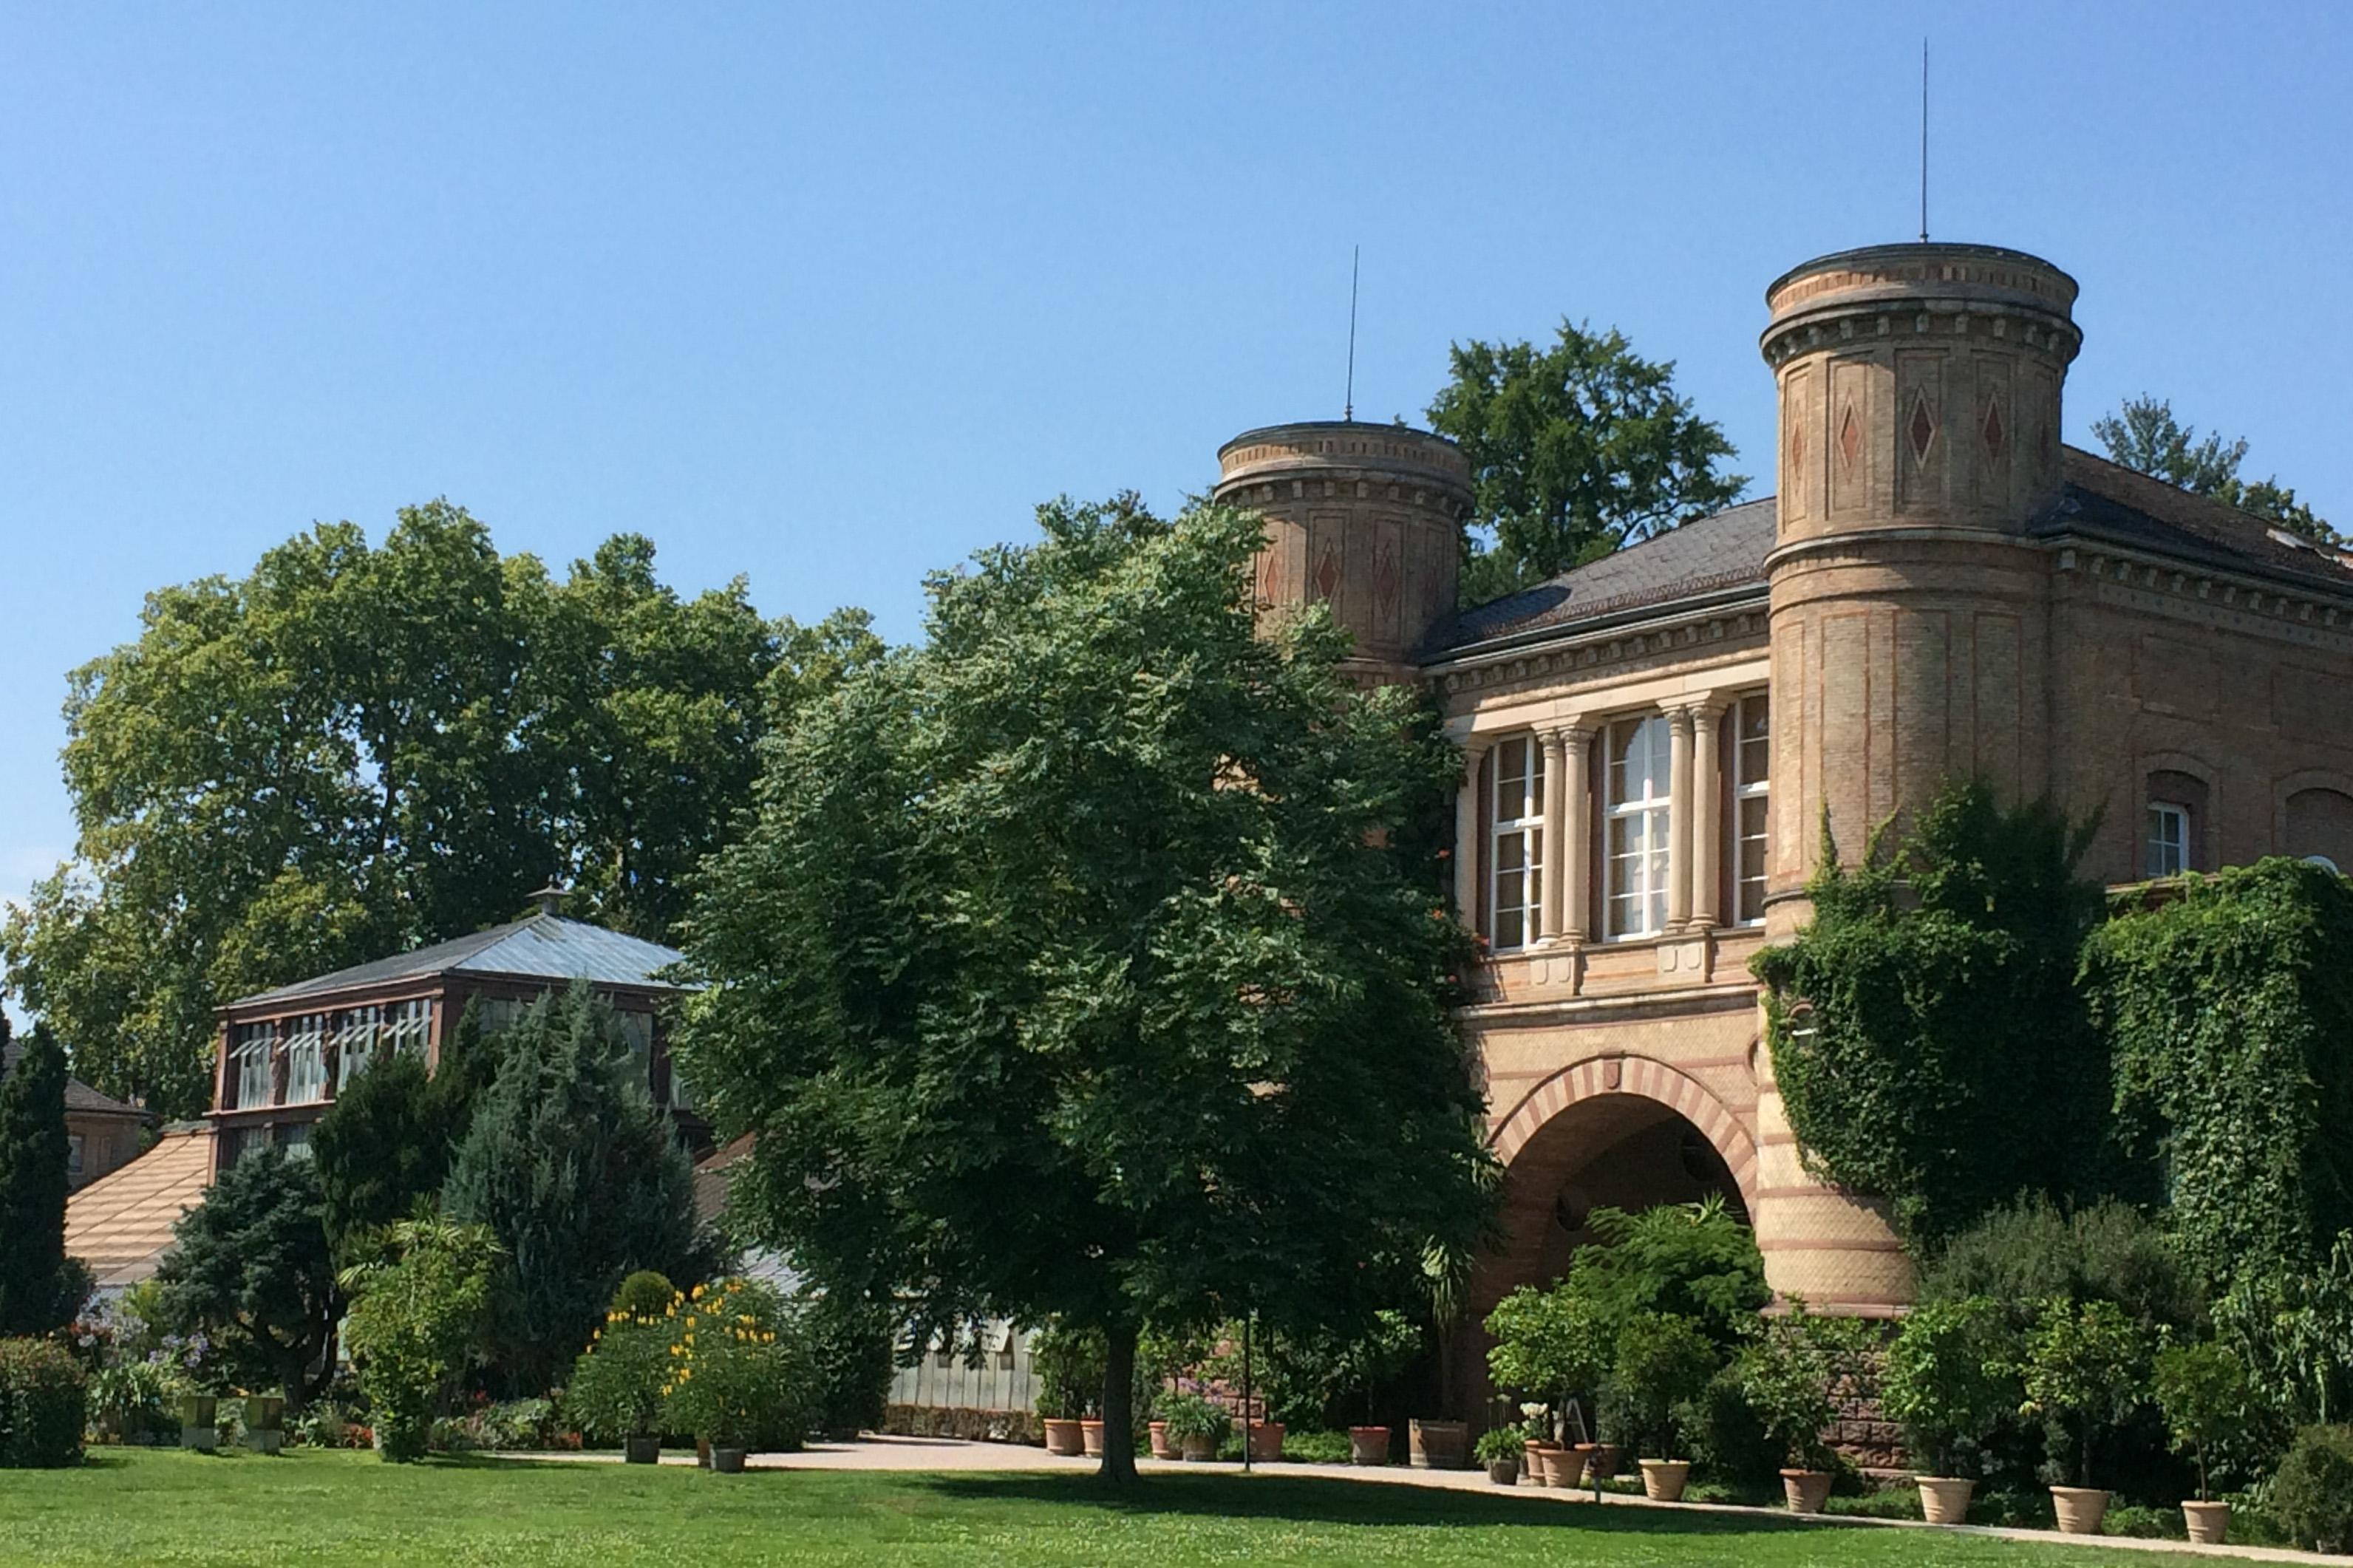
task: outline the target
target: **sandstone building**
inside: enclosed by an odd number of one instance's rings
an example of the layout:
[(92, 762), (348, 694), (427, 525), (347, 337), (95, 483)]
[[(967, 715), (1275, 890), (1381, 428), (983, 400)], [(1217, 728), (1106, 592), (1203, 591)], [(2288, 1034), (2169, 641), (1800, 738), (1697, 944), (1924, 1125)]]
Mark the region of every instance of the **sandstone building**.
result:
[(1808, 1177), (1775, 1092), (1750, 956), (1800, 927), (1824, 810), (1841, 852), (1954, 775), (1984, 777), (2011, 798), (2048, 795), (2073, 813), (2104, 813), (2087, 870), (2112, 884), (2291, 853), (2353, 868), (2353, 563), (2239, 512), (2061, 445), (2063, 388), (2082, 338), (2071, 317), (2076, 282), (2038, 258), (1989, 247), (1923, 243), (1847, 251), (1806, 263), (1770, 285), (1761, 348), (1778, 395), (1778, 496), (1738, 505), (1502, 600), (1456, 613), (1456, 530), (1472, 499), (1467, 463), (1449, 442), (1409, 429), (1327, 422), (1252, 430), (1224, 447), (1217, 498), (1267, 515), (1259, 593), (1268, 609), (1322, 600), (1355, 632), (1364, 677), (1427, 681), (1470, 759), (1457, 815), (1456, 905), (1489, 945), (1478, 999), (1461, 1017), (1485, 1071), (1494, 1149), (1507, 1165), (1508, 1247), (1478, 1284), (1473, 1308), (1561, 1270), (1590, 1209), (1723, 1194), (1753, 1218), (1771, 1286), (1833, 1311), (1886, 1315), (1909, 1298), (1910, 1266), (1877, 1207)]

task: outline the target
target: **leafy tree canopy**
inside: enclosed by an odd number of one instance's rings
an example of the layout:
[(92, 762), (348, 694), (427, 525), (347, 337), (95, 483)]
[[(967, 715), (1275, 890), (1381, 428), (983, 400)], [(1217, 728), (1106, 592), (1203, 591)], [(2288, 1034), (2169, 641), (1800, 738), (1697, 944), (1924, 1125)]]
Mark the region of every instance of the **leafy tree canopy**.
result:
[(1480, 603), (1528, 585), (1732, 502), (1748, 481), (1718, 467), (1736, 453), (1715, 423), (1700, 417), (1672, 386), (1672, 363), (1644, 360), (1615, 329), (1603, 333), (1564, 321), (1552, 345), (1473, 341), (1451, 348), (1450, 379), (1427, 411), (1432, 428), (1459, 443), (1472, 466), (1475, 502), (1461, 595), (1465, 604)]
[(323, 1205), (316, 1175), (309, 1162), (290, 1160), (279, 1149), (267, 1149), (247, 1155), (220, 1175), (201, 1205), (184, 1215), (174, 1226), (174, 1244), (158, 1267), (162, 1307), (167, 1321), (182, 1332), (200, 1331), (209, 1338), (233, 1379), (252, 1389), (281, 1385), (290, 1406), (298, 1407), (321, 1389), (333, 1370), (327, 1354), (343, 1303), (322, 1221)]
[(248, 577), (204, 579), (149, 595), (140, 637), (72, 672), (63, 762), (79, 830), (74, 855), (5, 926), (8, 984), (83, 1047), (79, 1068), (92, 1084), (176, 1116), (205, 1110), (216, 1005), (224, 999), (511, 919), (532, 889), (556, 875), (576, 883), (593, 917), (647, 936), (664, 936), (681, 906), (681, 879), (747, 800), (758, 736), (825, 668), (871, 657), (876, 646), (854, 612), (810, 630), (761, 618), (740, 581), (688, 599), (657, 581), (649, 541), (618, 535), (558, 581), (532, 555), (501, 556), (482, 523), (442, 500), (406, 510), (380, 545), (350, 523), (322, 524), (265, 552)]
[[(36, 1026), (15, 1068), (0, 1083), (0, 1337), (45, 1335), (69, 1321), (79, 1307), (84, 1277), (69, 1264), (63, 1246), (69, 1181), (69, 1142), (65, 1118), (66, 1056), (60, 1045), (46, 1028)], [(9, 1028), (0, 1016), (0, 1054), (9, 1047)]]
[(2257, 480), (2242, 479), (2239, 470), (2250, 447), (2246, 438), (2226, 439), (2213, 431), (2200, 438), (2195, 426), (2180, 424), (2168, 401), (2146, 395), (2126, 401), (2119, 411), (2094, 421), (2093, 431), (2114, 461), (2195, 493), (2210, 495), (2321, 544), (2336, 545), (2343, 536), (2274, 477)]
[(1605, 1336), (1613, 1339), (1634, 1319), (1648, 1314), (1667, 1314), (1698, 1322), (1725, 1348), (1737, 1342), (1749, 1321), (1770, 1301), (1760, 1255), (1751, 1229), (1734, 1215), (1719, 1196), (1696, 1204), (1657, 1205), (1635, 1214), (1605, 1206), (1592, 1210), (1586, 1223), (1598, 1238), (1574, 1254), (1567, 1284), (1574, 1293), (1593, 1304)]
[(452, 1221), (486, 1227), (506, 1256), (507, 1287), (501, 1292), (491, 1364), (500, 1379), (524, 1394), (544, 1391), (586, 1343), (621, 1280), (635, 1269), (655, 1269), (683, 1284), (703, 1280), (717, 1262), (693, 1213), (691, 1168), (666, 1115), (652, 1103), (644, 1072), (608, 1006), (580, 985), (534, 1003), (500, 1039), (499, 1074), (480, 1099), (443, 1191), (445, 1209)]
[(1106, 1332), (1106, 1469), (1132, 1474), (1130, 1373), (1141, 1326), (1199, 1324), (1251, 1307), (1276, 1330), (1364, 1322), (1420, 1271), (1425, 1242), (1470, 1243), (1481, 1217), (1479, 1100), (1448, 1015), (1449, 977), (1461, 950), (1440, 890), (1442, 816), (1461, 765), (1414, 691), (1354, 691), (1337, 672), (1346, 639), (1321, 612), (1260, 637), (1248, 574), (1262, 528), (1254, 516), (1203, 508), (1166, 522), (1127, 500), (1041, 509), (1042, 542), (998, 549), (930, 584), (929, 644), (865, 668), (809, 706), (771, 751), (754, 826), (710, 867), (688, 928), (691, 960), (715, 984), (691, 999), (678, 1051), (723, 1130), (758, 1134), (733, 1190), (740, 1213), (827, 1286), (873, 1300), (904, 1290), (936, 1318), (974, 1310)]
[(2091, 830), (2045, 805), (2002, 807), (1981, 783), (1950, 785), (1919, 814), (1898, 847), (1876, 831), (1859, 865), (1841, 867), (1825, 825), (1820, 870), (1810, 888), (1815, 918), (1792, 944), (1763, 951), (1752, 965), (1767, 987), (1768, 1037), (1782, 1098), (1813, 1168), (1831, 1180), (1892, 1201), (1898, 1224), (1914, 1241), (1934, 1243), (2021, 1192), (2094, 1195), (2107, 1183), (2107, 1060), (2074, 983), (2080, 944), (2102, 911), (2102, 889), (2074, 873)]
[(373, 1248), (377, 1232), (438, 1197), (470, 1120), (472, 1100), (493, 1047), (481, 1038), (477, 1007), (470, 1005), (442, 1044), (440, 1067), (429, 1073), (420, 1052), (390, 1052), (345, 1084), (312, 1131), (311, 1147), (322, 1194), (325, 1228), (337, 1258), (350, 1264)]

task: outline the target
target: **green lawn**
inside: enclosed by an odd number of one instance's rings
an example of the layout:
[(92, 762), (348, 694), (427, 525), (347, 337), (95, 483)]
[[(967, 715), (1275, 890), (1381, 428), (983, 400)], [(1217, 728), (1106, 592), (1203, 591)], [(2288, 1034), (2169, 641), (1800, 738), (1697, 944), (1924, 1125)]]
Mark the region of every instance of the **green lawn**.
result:
[(468, 1460), (396, 1468), (363, 1453), (301, 1451), (273, 1458), (109, 1449), (76, 1471), (0, 1471), (0, 1564), (302, 1563), (688, 1565), (778, 1563), (1004, 1564), (1008, 1568), (1229, 1563), (1416, 1563), (1557, 1568), (1636, 1564), (2119, 1564), (2112, 1553), (1905, 1531), (1694, 1514), (1309, 1478), (1215, 1474), (1148, 1477), (1130, 1496), (1106, 1494), (1087, 1475), (939, 1475), (768, 1471), (725, 1479), (685, 1468)]

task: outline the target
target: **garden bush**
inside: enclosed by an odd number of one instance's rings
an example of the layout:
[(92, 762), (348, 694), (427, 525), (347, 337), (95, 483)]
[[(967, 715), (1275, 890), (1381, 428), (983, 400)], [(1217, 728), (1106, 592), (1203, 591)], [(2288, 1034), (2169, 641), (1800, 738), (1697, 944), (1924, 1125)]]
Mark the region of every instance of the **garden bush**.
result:
[(1835, 1460), (1822, 1436), (1837, 1414), (1832, 1391), (1857, 1373), (1872, 1326), (1862, 1320), (1818, 1316), (1808, 1311), (1802, 1300), (1791, 1298), (1787, 1314), (1758, 1321), (1750, 1331), (1750, 1342), (1735, 1363), (1743, 1391), (1788, 1467), (1832, 1471)]
[(1737, 1492), (1761, 1488), (1773, 1479), (1783, 1458), (1757, 1409), (1748, 1398), (1737, 1363), (1720, 1369), (1686, 1409), (1687, 1440), (1698, 1472), (1705, 1479)]
[(1282, 1455), (1285, 1460), (1304, 1463), (1338, 1464), (1348, 1462), (1351, 1455), (1351, 1443), (1346, 1431), (1321, 1428), (1296, 1430), (1286, 1428)]
[(818, 1413), (817, 1377), (806, 1341), (773, 1289), (736, 1278), (711, 1287), (697, 1286), (665, 1314), (671, 1326), (670, 1380), (662, 1386), (665, 1428), (690, 1434), (713, 1447), (783, 1452), (799, 1449)]
[(487, 1322), (501, 1249), (486, 1227), (434, 1218), (396, 1222), (388, 1231), (392, 1259), (353, 1267), (343, 1280), (358, 1296), (344, 1325), (344, 1338), (368, 1399), (379, 1452), (389, 1462), (413, 1461), (426, 1453), (436, 1408), (445, 1407)]
[(2118, 1307), (2110, 1301), (2073, 1302), (2059, 1297), (2049, 1302), (2028, 1345), (2023, 1372), (2028, 1410), (2044, 1415), (2073, 1447), (2072, 1479), (2078, 1487), (2093, 1487), (2094, 1461), (2103, 1438), (2146, 1401), (2148, 1349), (2144, 1331)]
[(666, 1311), (680, 1293), (668, 1276), (654, 1269), (640, 1269), (628, 1275), (621, 1282), (609, 1304), (608, 1312), (638, 1317), (659, 1316)]
[(2353, 1426), (2315, 1426), (2301, 1429), (2268, 1490), (2268, 1511), (2297, 1546), (2327, 1552), (2353, 1551)]
[(1723, 1360), (1717, 1347), (1696, 1320), (1654, 1311), (1630, 1318), (1617, 1337), (1609, 1384), (1626, 1424), (1619, 1437), (1639, 1457), (1672, 1459), (1683, 1457), (1684, 1436), (1692, 1425), (1687, 1414), (1690, 1403), (1702, 1397)]
[(616, 1445), (627, 1437), (657, 1435), (663, 1414), (663, 1388), (672, 1372), (675, 1321), (670, 1310), (675, 1291), (651, 1311), (631, 1311), (617, 1304), (575, 1363), (565, 1394), (565, 1411), (586, 1436), (601, 1443)]
[(881, 1426), (892, 1374), (896, 1321), (890, 1310), (828, 1294), (802, 1304), (796, 1315), (797, 1331), (805, 1337), (815, 1379), (816, 1426), (829, 1432), (855, 1432)]
[(1922, 1303), (1906, 1316), (1885, 1357), (1881, 1385), (1883, 1414), (1903, 1425), (1915, 1462), (1926, 1462), (1935, 1477), (1974, 1477), (1978, 1447), (2006, 1414), (2018, 1408), (2021, 1397), (1997, 1303), (1983, 1296)]
[(170, 1408), (171, 1381), (163, 1363), (140, 1359), (104, 1367), (90, 1374), (88, 1383), (89, 1413), (92, 1427), (105, 1439), (119, 1442), (136, 1442), (177, 1429)]
[(1732, 1214), (1719, 1195), (1697, 1203), (1662, 1205), (1632, 1213), (1600, 1205), (1590, 1211), (1585, 1225), (1598, 1238), (1575, 1252), (1565, 1284), (1571, 1294), (1591, 1304), (1606, 1341), (1613, 1341), (1630, 1320), (1644, 1313), (1667, 1313), (1696, 1321), (1727, 1351), (1738, 1342), (1745, 1326), (1771, 1300), (1753, 1231)]
[(80, 1462), (87, 1414), (85, 1374), (67, 1349), (48, 1339), (0, 1339), (0, 1468), (54, 1468)]

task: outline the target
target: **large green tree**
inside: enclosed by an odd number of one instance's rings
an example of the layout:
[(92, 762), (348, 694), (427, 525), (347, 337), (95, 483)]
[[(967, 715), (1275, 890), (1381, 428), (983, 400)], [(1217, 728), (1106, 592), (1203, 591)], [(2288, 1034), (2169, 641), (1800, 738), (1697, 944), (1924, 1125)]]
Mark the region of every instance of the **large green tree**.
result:
[(1041, 509), (1042, 542), (995, 550), (931, 582), (927, 645), (866, 669), (807, 708), (770, 751), (756, 824), (706, 869), (688, 926), (691, 958), (714, 984), (691, 998), (677, 1049), (725, 1131), (757, 1133), (732, 1197), (760, 1239), (784, 1246), (831, 1291), (911, 1298), (934, 1321), (976, 1310), (1104, 1332), (1105, 1472), (1133, 1475), (1131, 1373), (1141, 1328), (1208, 1322), (1252, 1307), (1276, 1330), (1363, 1322), (1419, 1273), (1425, 1244), (1469, 1245), (1482, 1213), (1480, 1101), (1448, 1013), (1449, 976), (1461, 952), (1442, 897), (1436, 834), (1461, 764), (1414, 691), (1354, 691), (1336, 671), (1346, 640), (1320, 612), (1262, 638), (1254, 630), (1249, 570), (1262, 528), (1255, 517), (1208, 508), (1165, 522), (1128, 500)]
[(694, 1214), (691, 1167), (668, 1118), (650, 1100), (644, 1064), (633, 1053), (611, 1009), (581, 986), (535, 1002), (497, 1041), (498, 1075), (478, 1100), (444, 1188), (444, 1207), (452, 1220), (486, 1226), (507, 1256), (507, 1287), (497, 1304), (491, 1365), (500, 1382), (521, 1393), (544, 1393), (584, 1346), (622, 1278), (639, 1268), (659, 1271), (682, 1286), (706, 1278), (716, 1262)]
[(386, 1227), (437, 1202), (458, 1146), (469, 1129), (474, 1099), (495, 1075), (498, 1041), (484, 1037), (478, 1006), (470, 1003), (439, 1044), (438, 1066), (429, 1072), (419, 1051), (385, 1052), (343, 1086), (313, 1131), (310, 1144), (321, 1187), (326, 1232), (338, 1260), (349, 1267), (375, 1255)]
[(2258, 480), (2242, 479), (2240, 470), (2250, 446), (2245, 438), (2228, 439), (2212, 431), (2200, 437), (2195, 426), (2181, 424), (2168, 401), (2146, 395), (2126, 401), (2117, 412), (2094, 420), (2092, 430), (2114, 461), (2196, 493), (2210, 495), (2321, 544), (2334, 547), (2342, 537), (2274, 476)]
[(1716, 424), (1701, 417), (1672, 385), (1673, 363), (1641, 358), (1621, 334), (1564, 321), (1553, 343), (1471, 342), (1451, 347), (1450, 379), (1427, 411), (1432, 428), (1458, 442), (1472, 464), (1475, 496), (1461, 585), (1462, 602), (1473, 605), (1527, 585), (1734, 501), (1748, 481), (1719, 466), (1736, 455)]
[(174, 1241), (156, 1273), (164, 1315), (180, 1331), (206, 1333), (237, 1382), (256, 1388), (281, 1384), (290, 1406), (297, 1408), (320, 1390), (334, 1370), (329, 1349), (343, 1305), (323, 1224), (322, 1195), (311, 1163), (266, 1148), (240, 1158), (174, 1226)]
[[(80, 1304), (70, 1286), (80, 1280), (69, 1268), (64, 1248), (69, 1152), (65, 1114), (66, 1058), (61, 1046), (47, 1029), (36, 1026), (14, 1069), (0, 1083), (0, 1336), (46, 1334), (69, 1321)], [(6, 1053), (10, 1037), (5, 1017), (0, 1017), (0, 1056)]]
[[(455, 506), (406, 509), (380, 544), (349, 523), (322, 524), (266, 552), (247, 578), (211, 577), (150, 595), (139, 637), (72, 673), (63, 765), (79, 830), (72, 860), (37, 886), (4, 931), (8, 980), (30, 1009), (80, 1042), (83, 1077), (173, 1116), (205, 1110), (215, 1005), (227, 998), (510, 918), (550, 876), (575, 880), (588, 915), (660, 937), (678, 910), (680, 874), (718, 841), (747, 797), (757, 745), (778, 701), (798, 695), (782, 663), (792, 647), (813, 658), (827, 640), (759, 616), (740, 583), (685, 599), (654, 578), (650, 543), (618, 535), (558, 581), (532, 555), (501, 556), (482, 524)], [(871, 637), (854, 615), (821, 628), (855, 658)]]

